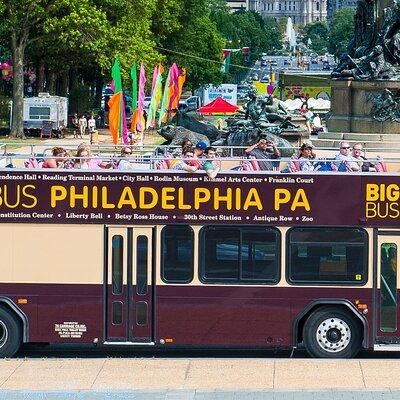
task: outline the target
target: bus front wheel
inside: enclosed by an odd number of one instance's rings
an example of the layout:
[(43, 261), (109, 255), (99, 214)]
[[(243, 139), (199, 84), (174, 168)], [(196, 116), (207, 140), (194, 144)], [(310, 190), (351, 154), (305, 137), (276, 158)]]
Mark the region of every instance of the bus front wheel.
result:
[(2, 307), (0, 307), (0, 358), (8, 357), (12, 357), (18, 350), (20, 348), (21, 342), (22, 331), (20, 322), (16, 315)]
[(350, 358), (355, 356), (359, 351), (361, 347), (361, 331), (353, 317), (348, 312), (330, 307), (325, 307), (316, 310), (308, 317), (304, 325), (303, 332), (303, 339), (306, 350), (311, 356), (319, 358)]

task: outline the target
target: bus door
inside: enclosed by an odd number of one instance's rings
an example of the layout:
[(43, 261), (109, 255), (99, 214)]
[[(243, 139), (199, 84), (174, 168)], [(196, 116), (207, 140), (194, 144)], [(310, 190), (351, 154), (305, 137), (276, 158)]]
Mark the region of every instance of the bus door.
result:
[(106, 303), (105, 312), (105, 335), (107, 343), (122, 342), (127, 342), (147, 344), (152, 344), (152, 322), (153, 318), (152, 305), (153, 290), (152, 279), (152, 243), (153, 227), (106, 227), (106, 251), (105, 289)]
[(399, 306), (398, 288), (400, 260), (399, 258), (400, 252), (400, 235), (385, 234), (381, 233), (378, 236), (376, 253), (377, 257), (377, 272), (375, 293), (376, 305), (375, 314), (376, 328), (376, 343), (382, 345), (400, 343), (400, 330), (398, 304)]

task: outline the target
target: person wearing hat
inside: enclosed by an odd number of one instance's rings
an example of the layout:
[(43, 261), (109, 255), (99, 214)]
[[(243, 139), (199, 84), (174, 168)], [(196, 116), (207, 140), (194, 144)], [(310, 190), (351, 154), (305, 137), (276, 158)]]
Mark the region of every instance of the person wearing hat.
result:
[(207, 145), (204, 141), (200, 141), (196, 143), (195, 150), (194, 152), (196, 157), (200, 157), (203, 156), (204, 152), (208, 146)]
[(258, 162), (260, 170), (265, 170), (270, 171), (274, 169), (271, 161), (268, 160), (273, 159), (280, 158), (280, 152), (273, 141), (265, 140), (267, 139), (262, 138), (255, 144), (245, 149), (246, 156), (254, 157)]
[(315, 169), (315, 163), (310, 160), (315, 160), (315, 155), (313, 152), (314, 147), (311, 142), (304, 142), (300, 148), (300, 155), (298, 159), (301, 172), (305, 172), (314, 171)]
[(204, 141), (198, 141), (194, 149), (194, 154), (193, 159), (190, 164), (191, 165), (198, 168), (199, 169), (201, 169), (202, 163), (200, 159), (202, 159), (205, 151), (208, 146), (207, 145)]

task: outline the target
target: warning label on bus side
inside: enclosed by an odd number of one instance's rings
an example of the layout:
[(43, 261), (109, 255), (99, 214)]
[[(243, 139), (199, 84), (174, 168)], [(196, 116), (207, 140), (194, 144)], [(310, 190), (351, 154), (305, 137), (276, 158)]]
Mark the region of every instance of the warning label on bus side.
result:
[(87, 331), (87, 328), (85, 324), (80, 324), (77, 322), (64, 322), (61, 324), (55, 324), (55, 332), (58, 332), (60, 338), (80, 338), (84, 335), (82, 334)]

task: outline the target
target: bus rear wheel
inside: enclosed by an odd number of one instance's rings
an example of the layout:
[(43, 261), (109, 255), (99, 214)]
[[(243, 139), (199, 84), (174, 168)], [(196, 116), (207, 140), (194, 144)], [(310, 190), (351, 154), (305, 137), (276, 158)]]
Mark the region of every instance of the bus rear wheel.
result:
[(304, 325), (303, 332), (303, 339), (306, 350), (312, 356), (318, 358), (350, 358), (355, 356), (359, 351), (361, 347), (361, 331), (353, 317), (348, 312), (330, 307), (325, 307), (317, 310), (308, 317)]
[(21, 343), (22, 331), (20, 322), (15, 314), (8, 311), (4, 308), (0, 306), (0, 358), (8, 357), (12, 357), (16, 353), (20, 347)]

